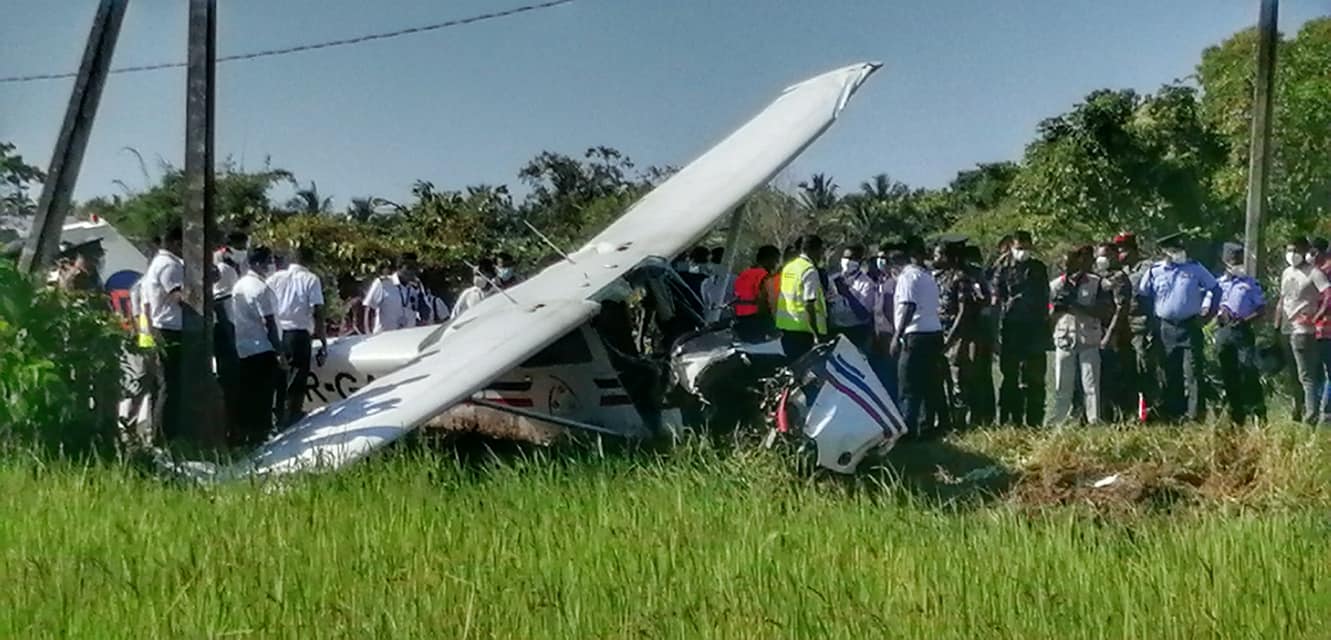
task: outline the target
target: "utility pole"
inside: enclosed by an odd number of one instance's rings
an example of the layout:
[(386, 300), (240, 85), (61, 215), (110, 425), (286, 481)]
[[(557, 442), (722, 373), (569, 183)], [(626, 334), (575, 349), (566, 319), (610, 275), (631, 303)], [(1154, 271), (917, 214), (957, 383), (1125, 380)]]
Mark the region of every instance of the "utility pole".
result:
[(20, 261), (20, 268), (27, 273), (37, 273), (52, 262), (57, 250), (64, 221), (67, 215), (84, 154), (127, 6), (129, 0), (101, 0), (94, 18), (60, 132), (52, 154), (45, 183), (38, 204), (32, 229), (26, 240)]
[(1248, 179), (1245, 226), (1245, 266), (1249, 274), (1260, 278), (1262, 225), (1268, 205), (1267, 191), (1271, 161), (1271, 146), (1270, 141), (1276, 60), (1278, 0), (1261, 0), (1258, 28), (1257, 65), (1253, 99), (1250, 150), (1250, 165)]
[(182, 354), (181, 388), (187, 401), (181, 402), (181, 423), (195, 445), (218, 445), (224, 440), (220, 393), (213, 375), (213, 313), (211, 247), (217, 236), (214, 206), (214, 155), (216, 0), (189, 0), (186, 106), (185, 161), (185, 187), (182, 258), (184, 263)]

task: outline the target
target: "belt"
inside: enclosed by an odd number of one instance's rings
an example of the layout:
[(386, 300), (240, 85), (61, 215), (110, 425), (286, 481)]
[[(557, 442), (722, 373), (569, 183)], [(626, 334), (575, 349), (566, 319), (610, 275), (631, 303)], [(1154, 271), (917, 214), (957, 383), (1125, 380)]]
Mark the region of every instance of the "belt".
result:
[(1185, 325), (1191, 323), (1195, 320), (1197, 320), (1199, 316), (1191, 316), (1187, 318), (1177, 319), (1159, 318), (1164, 322), (1172, 325), (1179, 326)]

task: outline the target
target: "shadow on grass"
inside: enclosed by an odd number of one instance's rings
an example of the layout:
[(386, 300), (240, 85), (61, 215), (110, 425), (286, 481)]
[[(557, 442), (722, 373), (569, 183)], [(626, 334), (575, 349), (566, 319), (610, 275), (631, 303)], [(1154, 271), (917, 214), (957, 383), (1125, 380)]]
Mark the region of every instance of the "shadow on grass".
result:
[(1005, 498), (1017, 482), (1017, 474), (995, 458), (945, 440), (907, 440), (898, 444), (876, 465), (865, 470), (854, 481), (855, 491), (879, 491), (903, 493), (916, 503), (938, 508), (957, 509), (979, 508)]

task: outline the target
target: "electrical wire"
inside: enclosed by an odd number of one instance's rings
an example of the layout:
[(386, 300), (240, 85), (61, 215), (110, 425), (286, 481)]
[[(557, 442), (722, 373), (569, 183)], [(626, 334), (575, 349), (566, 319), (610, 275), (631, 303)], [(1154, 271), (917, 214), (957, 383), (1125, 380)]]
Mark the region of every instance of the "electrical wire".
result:
[[(545, 2), (422, 26), (316, 43), (217, 57), (216, 62), (228, 62), (261, 58), (364, 43), (498, 19), (532, 11), (536, 11), (570, 3), (575, 0), (550, 0)], [(4, 77), (0, 78), (0, 84), (18, 83), (73, 78), (77, 76), (77, 71), (66, 73), (38, 74)], [(108, 72), (113, 74), (141, 72), (184, 67), (188, 65), (184, 62), (170, 62), (114, 68)]]

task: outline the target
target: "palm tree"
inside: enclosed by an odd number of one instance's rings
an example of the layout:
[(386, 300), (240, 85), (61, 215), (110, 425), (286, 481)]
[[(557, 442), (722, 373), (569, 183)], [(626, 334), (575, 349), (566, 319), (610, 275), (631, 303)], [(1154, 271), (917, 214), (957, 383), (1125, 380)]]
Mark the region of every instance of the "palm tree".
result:
[(869, 181), (861, 182), (860, 191), (862, 195), (875, 201), (884, 202), (900, 197), (901, 193), (908, 189), (904, 184), (895, 182), (885, 173), (879, 173)]
[(353, 220), (359, 222), (364, 222), (369, 220), (375, 213), (375, 202), (373, 197), (366, 197), (364, 198), (352, 198), (346, 210), (346, 215)]
[(836, 193), (839, 187), (831, 177), (821, 173), (814, 173), (808, 181), (799, 183), (800, 192), (799, 196), (805, 207), (813, 211), (820, 211), (831, 210), (837, 206), (839, 199)]
[(308, 189), (298, 189), (292, 199), (288, 201), (287, 207), (297, 213), (312, 214), (314, 215), (331, 212), (332, 208), (332, 198), (321, 198), (321, 194), (318, 192), (316, 183), (312, 180)]

